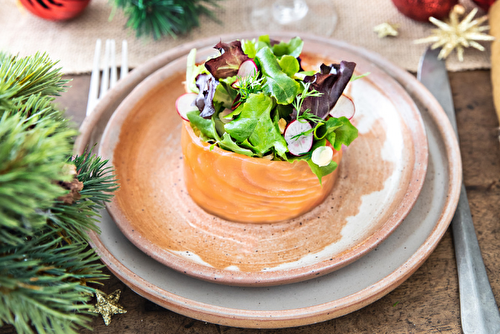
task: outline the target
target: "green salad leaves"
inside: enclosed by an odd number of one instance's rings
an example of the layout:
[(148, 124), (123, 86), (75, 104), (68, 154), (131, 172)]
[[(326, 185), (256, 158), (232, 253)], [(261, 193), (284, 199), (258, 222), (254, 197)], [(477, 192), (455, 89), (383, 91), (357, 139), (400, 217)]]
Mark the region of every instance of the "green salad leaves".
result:
[(354, 115), (354, 106), (349, 98), (345, 98), (353, 113), (347, 112), (346, 116), (332, 117), (340, 112), (332, 113), (338, 101), (338, 108), (344, 108), (345, 103), (339, 101), (346, 86), (353, 78), (355, 63), (343, 61), (338, 64), (322, 65), (318, 72), (304, 71), (301, 66), (300, 54), (304, 43), (298, 36), (287, 42), (271, 40), (267, 34), (256, 39), (219, 43), (214, 47), (221, 52), (219, 56), (210, 59), (201, 65), (195, 65), (195, 49), (189, 53), (186, 78), (186, 87), (193, 95), (193, 102), (198, 110), (187, 112), (186, 117), (201, 139), (226, 150), (252, 157), (293, 162), (297, 160), (305, 160), (321, 182), (322, 177), (332, 172), (337, 168), (337, 164), (331, 159), (332, 149), (341, 150), (343, 145), (348, 146), (358, 136), (358, 132), (349, 119)]

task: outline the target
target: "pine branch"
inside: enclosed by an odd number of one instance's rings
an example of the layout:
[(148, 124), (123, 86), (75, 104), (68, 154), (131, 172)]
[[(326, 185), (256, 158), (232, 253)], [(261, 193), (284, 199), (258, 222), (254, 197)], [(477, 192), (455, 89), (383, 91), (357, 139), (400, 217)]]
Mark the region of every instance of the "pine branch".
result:
[(35, 56), (22, 58), (0, 54), (0, 144), (0, 206), (0, 240), (11, 244), (18, 242), (20, 237), (28, 235), (46, 223), (47, 209), (52, 205), (52, 201), (66, 192), (55, 182), (68, 180), (71, 176), (62, 172), (67, 158), (71, 154), (73, 139), (77, 133), (62, 116), (61, 112), (55, 108), (52, 97), (63, 91), (68, 80), (62, 80), (59, 69), (51, 69), (55, 64), (48, 57), (37, 53)]
[[(110, 197), (117, 186), (111, 167), (106, 166), (106, 162), (88, 152), (71, 160), (73, 140), (77, 133), (54, 105), (54, 97), (63, 91), (67, 81), (62, 79), (58, 69), (53, 69), (54, 63), (45, 55), (23, 58), (7, 56), (0, 53), (0, 327), (5, 323), (13, 324), (19, 333), (33, 333), (33, 329), (40, 333), (75, 333), (79, 326), (87, 327), (87, 302), (93, 289), (86, 283), (96, 283), (107, 277), (101, 273), (102, 265), (94, 251), (88, 247), (86, 231), (97, 231), (98, 211)], [(69, 193), (62, 187), (67, 183), (80, 186), (80, 180), (85, 188), (77, 195), (69, 194), (76, 199), (71, 205), (63, 201), (61, 196)], [(75, 164), (78, 175), (71, 173), (68, 164)]]
[(101, 273), (102, 264), (96, 264), (97, 256), (91, 249), (86, 251), (87, 243), (76, 243), (66, 244), (62, 237), (58, 236), (60, 230), (53, 228), (47, 228), (44, 233), (37, 234), (23, 245), (13, 246), (5, 245), (0, 248), (0, 277), (0, 326), (3, 322), (13, 324), (19, 333), (32, 333), (31, 326), (39, 333), (50, 331), (54, 333), (75, 333), (78, 326), (88, 327), (87, 320), (82, 314), (88, 313), (89, 306), (87, 304), (94, 289), (84, 285), (107, 277)]
[(117, 181), (113, 174), (114, 171), (112, 167), (106, 165), (109, 160), (103, 160), (98, 156), (92, 154), (92, 151), (87, 148), (81, 156), (77, 156), (73, 161), (77, 167), (78, 179), (85, 184), (81, 194), (95, 203), (95, 209), (100, 211), (104, 206), (104, 202), (108, 202), (113, 195), (111, 193), (118, 189), (117, 185)]
[[(77, 132), (69, 128), (61, 129), (61, 124), (50, 117), (42, 117), (45, 112), (41, 110), (42, 116), (38, 117), (39, 112), (35, 112), (28, 118), (20, 113), (5, 112), (0, 119), (0, 178), (0, 227), (14, 229), (24, 228), (23, 232), (40, 227), (46, 220), (45, 215), (40, 213), (51, 206), (53, 200), (66, 192), (53, 181), (64, 181), (69, 179), (70, 175), (62, 173), (67, 157), (72, 153), (72, 141)], [(6, 236), (3, 230), (0, 235)]]
[[(18, 333), (31, 333), (30, 324), (39, 332), (50, 327), (53, 333), (75, 333), (78, 326), (87, 327), (87, 319), (73, 312), (85, 313), (88, 309), (86, 293), (95, 291), (86, 286), (87, 283), (96, 283), (107, 276), (101, 273), (102, 264), (94, 263), (98, 258), (92, 249), (87, 250), (86, 233), (89, 229), (96, 230), (98, 211), (111, 196), (110, 192), (117, 188), (115, 178), (111, 175), (112, 169), (105, 166), (107, 162), (94, 155), (89, 150), (82, 155), (75, 157), (73, 161), (77, 167), (78, 179), (84, 183), (85, 194), (74, 205), (68, 205), (58, 202), (50, 209), (46, 218), (48, 222), (41, 231), (29, 237), (28, 241), (14, 245), (4, 244), (0, 249), (0, 326), (2, 322), (14, 324)], [(14, 322), (13, 314), (17, 317)]]
[(212, 11), (218, 6), (218, 0), (113, 0), (116, 8), (122, 8), (125, 14), (128, 18), (126, 25), (136, 31), (137, 37), (152, 35), (155, 39), (159, 39), (164, 36), (169, 36), (175, 38), (179, 35), (185, 34), (195, 27), (199, 27), (199, 16), (204, 15), (219, 23)]
[(36, 53), (34, 56), (21, 58), (17, 56), (8, 56), (4, 54), (0, 54), (0, 106), (4, 105), (8, 99), (15, 100), (23, 100), (34, 94), (40, 94), (44, 96), (59, 96), (59, 93), (65, 91), (65, 84), (70, 80), (61, 80), (60, 68), (54, 68), (57, 62), (52, 62), (49, 58), (47, 54)]
[(112, 167), (106, 165), (108, 161), (92, 154), (92, 150), (85, 150), (83, 155), (75, 157), (72, 161), (76, 167), (78, 180), (83, 182), (83, 190), (79, 193), (83, 196), (71, 206), (66, 205), (62, 203), (58, 203), (49, 210), (50, 212), (49, 218), (52, 223), (64, 229), (65, 233), (74, 240), (87, 241), (87, 232), (90, 230), (100, 232), (95, 223), (98, 222), (99, 210), (104, 208), (104, 203), (110, 200), (114, 191), (118, 188), (116, 179), (113, 173)]

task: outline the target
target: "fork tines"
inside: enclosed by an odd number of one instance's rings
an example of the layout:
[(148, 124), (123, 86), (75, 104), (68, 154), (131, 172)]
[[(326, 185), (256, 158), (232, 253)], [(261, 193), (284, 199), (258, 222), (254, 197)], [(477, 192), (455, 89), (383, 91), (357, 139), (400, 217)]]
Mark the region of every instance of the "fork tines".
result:
[[(116, 84), (118, 80), (117, 76), (116, 55), (116, 48), (114, 40), (106, 40), (105, 52), (104, 53), (102, 77), (100, 74), (101, 46), (101, 41), (99, 38), (96, 42), (92, 72), (91, 76), (88, 100), (86, 114), (89, 115), (93, 110), (98, 100), (102, 98), (110, 88), (113, 88)], [(121, 55), (122, 57), (120, 72), (120, 80), (128, 74), (128, 57), (127, 59), (128, 47), (127, 42), (125, 39), (122, 43)], [(99, 77), (101, 77), (100, 92), (99, 91)]]

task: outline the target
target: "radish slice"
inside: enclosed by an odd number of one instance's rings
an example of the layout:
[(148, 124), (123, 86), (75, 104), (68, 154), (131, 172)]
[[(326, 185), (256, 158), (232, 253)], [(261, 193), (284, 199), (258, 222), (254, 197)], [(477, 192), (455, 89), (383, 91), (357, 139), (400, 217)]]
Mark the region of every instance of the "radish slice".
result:
[(331, 147), (327, 146), (322, 146), (318, 147), (314, 150), (311, 158), (312, 162), (321, 167), (327, 166), (332, 160), (333, 156), (333, 150)]
[(307, 122), (302, 123), (301, 121), (296, 120), (291, 122), (285, 130), (284, 137), (288, 145), (289, 152), (296, 156), (306, 153), (311, 149), (313, 142), (313, 136), (312, 132), (306, 135), (302, 135), (299, 137), (294, 137), (304, 132), (310, 131), (313, 127)]
[(187, 121), (189, 121), (186, 115), (187, 115), (188, 112), (199, 110), (198, 109), (194, 102), (198, 95), (199, 94), (191, 93), (185, 93), (178, 98), (175, 103), (177, 111), (181, 118)]
[(336, 118), (343, 117), (343, 116), (351, 120), (355, 113), (355, 107), (354, 103), (351, 98), (343, 94), (342, 94), (333, 108), (332, 108), (329, 115)]
[(243, 62), (242, 62), (237, 73), (238, 79), (234, 81), (231, 85), (232, 88), (237, 89), (239, 88), (238, 82), (243, 78), (251, 76), (253, 76), (258, 72), (258, 68), (254, 61), (251, 59), (249, 59)]
[(245, 77), (249, 76), (253, 76), (258, 72), (258, 68), (254, 61), (251, 59), (245, 60), (247, 61), (242, 62), (240, 66), (238, 71), (237, 76), (242, 78)]

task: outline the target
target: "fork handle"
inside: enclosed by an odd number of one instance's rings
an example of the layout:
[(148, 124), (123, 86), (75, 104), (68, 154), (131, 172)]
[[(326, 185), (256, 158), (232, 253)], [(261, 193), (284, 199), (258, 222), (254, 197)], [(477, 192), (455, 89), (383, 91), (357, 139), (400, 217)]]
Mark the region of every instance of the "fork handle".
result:
[(462, 329), (465, 334), (479, 334), (500, 333), (500, 315), (487, 275), (473, 223), (470, 209), (466, 193), (465, 187), (462, 183), (462, 187), (457, 209), (452, 222), (452, 229), (458, 272)]

